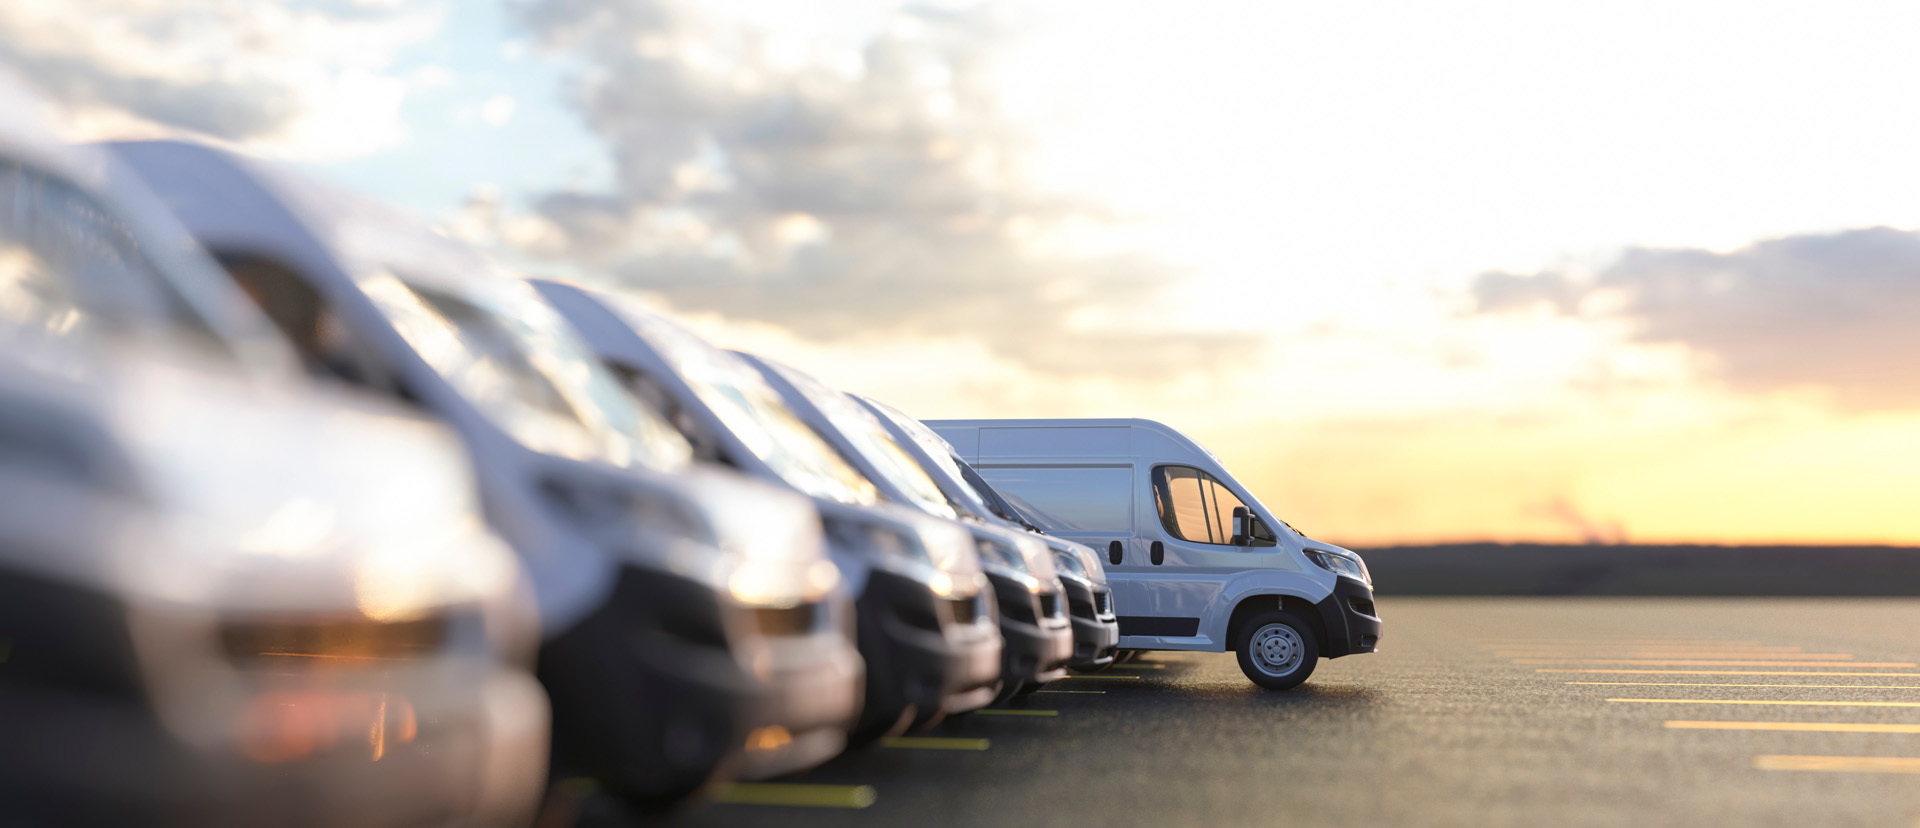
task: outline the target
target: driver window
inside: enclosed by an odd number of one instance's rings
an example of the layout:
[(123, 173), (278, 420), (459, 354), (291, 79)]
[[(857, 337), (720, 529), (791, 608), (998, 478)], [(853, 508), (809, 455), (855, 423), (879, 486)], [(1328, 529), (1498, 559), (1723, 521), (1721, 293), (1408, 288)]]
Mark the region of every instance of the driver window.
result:
[[(1233, 510), (1245, 504), (1217, 479), (1202, 470), (1185, 466), (1160, 466), (1153, 471), (1153, 489), (1155, 504), (1163, 526), (1174, 537), (1191, 542), (1230, 546), (1233, 536)], [(1252, 546), (1275, 546), (1277, 542), (1269, 528), (1256, 516), (1250, 530)]]
[(290, 269), (270, 260), (257, 257), (220, 255), (217, 259), (238, 285), (293, 344), (311, 374), (367, 387), (380, 387), (368, 367), (371, 354), (357, 344), (350, 332), (332, 308), (307, 281)]
[(643, 404), (660, 413), (691, 446), (694, 457), (697, 461), (729, 465), (717, 440), (704, 429), (696, 417), (677, 402), (671, 393), (652, 377), (624, 363), (609, 360), (604, 363), (632, 395)]

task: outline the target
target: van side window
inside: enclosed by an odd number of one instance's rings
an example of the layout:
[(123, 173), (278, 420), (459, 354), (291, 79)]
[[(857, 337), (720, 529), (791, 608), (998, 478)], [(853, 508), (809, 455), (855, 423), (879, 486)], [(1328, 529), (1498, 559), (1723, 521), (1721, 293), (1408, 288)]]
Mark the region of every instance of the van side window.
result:
[(360, 386), (380, 387), (369, 369), (370, 350), (358, 343), (330, 305), (306, 280), (289, 268), (265, 258), (219, 254), (216, 258), (237, 284), (294, 346), (311, 374), (340, 380)]
[(699, 461), (732, 466), (718, 442), (691, 413), (678, 404), (672, 394), (652, 377), (620, 362), (606, 361), (606, 365), (634, 397), (661, 414), (688, 442), (692, 449), (694, 458)]
[[(1163, 528), (1174, 537), (1191, 542), (1224, 545), (1231, 545), (1233, 536), (1233, 510), (1245, 504), (1213, 476), (1194, 467), (1170, 465), (1155, 468), (1153, 474), (1153, 492), (1156, 506)], [(1252, 546), (1274, 546), (1277, 542), (1264, 522), (1255, 517), (1250, 530)]]

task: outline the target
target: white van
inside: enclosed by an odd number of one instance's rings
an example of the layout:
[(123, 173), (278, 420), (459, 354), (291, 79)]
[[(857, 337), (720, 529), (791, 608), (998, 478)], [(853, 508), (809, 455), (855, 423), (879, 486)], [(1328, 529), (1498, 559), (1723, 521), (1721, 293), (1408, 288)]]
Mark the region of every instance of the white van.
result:
[(512, 552), (480, 522), (464, 451), (448, 430), (392, 405), (318, 388), (299, 373), (290, 351), (153, 198), (104, 154), (61, 145), (35, 118), (40, 104), (0, 75), (0, 712), (0, 798), (8, 825), (522, 826), (532, 819), (546, 782), (547, 701), (531, 672), (536, 626)]
[(688, 445), (661, 417), (638, 404), (533, 289), (476, 251), (391, 210), (271, 165), (202, 145), (165, 141), (113, 145), (118, 155), (151, 187), (290, 338), (315, 372), (412, 402), (452, 426), (472, 457), (487, 518), (518, 554), (532, 580), (544, 634), (537, 671), (552, 700), (555, 773), (596, 778), (603, 789), (643, 808), (672, 802), (734, 772), (755, 776), (808, 768), (840, 752), (860, 701), (863, 665), (847, 633), (852, 609), (824, 547), (817, 513), (803, 497), (743, 477), (691, 468)]
[[(977, 522), (960, 524), (972, 533), (997, 600), (1003, 640), (1003, 680), (1000, 701), (1063, 677), (1073, 654), (1073, 635), (1063, 588), (1051, 550), (1034, 534)], [(798, 370), (758, 356), (740, 354), (755, 366), (809, 426), (830, 442), (893, 500), (911, 505), (947, 521), (958, 521), (960, 514), (950, 499), (868, 410), (847, 395)]]
[(1382, 631), (1367, 570), (1357, 553), (1300, 535), (1234, 479), (1211, 452), (1167, 425), (1142, 419), (927, 420), (995, 489), (1044, 522), (1041, 529), (1106, 550), (1123, 648), (1145, 650), (1235, 651), (1245, 675), (1263, 687), (1280, 690), (1296, 686), (1311, 674), (1319, 658), (1374, 652)]
[(864, 708), (851, 742), (863, 745), (913, 723), (926, 724), (949, 714), (970, 712), (991, 702), (999, 683), (1002, 646), (993, 591), (988, 588), (970, 536), (955, 525), (883, 498), (877, 487), (804, 422), (752, 366), (630, 298), (554, 281), (531, 282), (636, 394), (662, 412), (691, 443), (698, 459), (786, 486), (812, 497), (826, 527), (830, 550), (857, 602), (857, 638), (868, 667)]
[(889, 427), (899, 444), (917, 460), (965, 519), (1032, 533), (1053, 550), (1067, 601), (1074, 639), (1073, 659), (1068, 666), (1085, 671), (1100, 671), (1114, 663), (1119, 635), (1104, 565), (1090, 546), (1046, 533), (1001, 497), (958, 456), (947, 442), (919, 421), (890, 406), (866, 398), (855, 397)]

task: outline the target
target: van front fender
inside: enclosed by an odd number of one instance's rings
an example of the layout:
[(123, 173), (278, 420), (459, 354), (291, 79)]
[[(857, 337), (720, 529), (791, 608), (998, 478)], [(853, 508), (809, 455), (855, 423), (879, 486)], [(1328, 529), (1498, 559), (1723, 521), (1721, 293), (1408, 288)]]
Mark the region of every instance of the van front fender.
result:
[(1202, 620), (1202, 634), (1225, 650), (1231, 650), (1234, 645), (1230, 638), (1230, 628), (1236, 609), (1249, 599), (1261, 597), (1278, 598), (1292, 597), (1310, 605), (1318, 604), (1332, 593), (1332, 577), (1325, 583), (1299, 571), (1263, 569), (1243, 572), (1228, 581), (1207, 608)]

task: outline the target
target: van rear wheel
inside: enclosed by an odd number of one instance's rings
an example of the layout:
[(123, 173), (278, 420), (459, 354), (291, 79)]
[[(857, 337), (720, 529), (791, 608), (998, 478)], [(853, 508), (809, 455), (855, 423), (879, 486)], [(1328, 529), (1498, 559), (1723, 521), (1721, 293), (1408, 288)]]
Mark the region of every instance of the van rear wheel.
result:
[(1236, 643), (1236, 654), (1243, 673), (1256, 684), (1266, 689), (1283, 690), (1298, 686), (1309, 677), (1317, 665), (1319, 655), (1317, 642), (1311, 625), (1295, 613), (1279, 610), (1268, 610), (1255, 615), (1242, 626), (1240, 638)]

